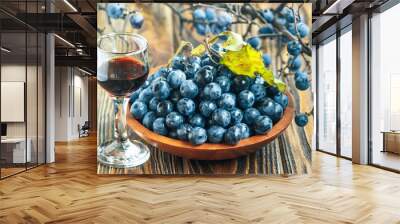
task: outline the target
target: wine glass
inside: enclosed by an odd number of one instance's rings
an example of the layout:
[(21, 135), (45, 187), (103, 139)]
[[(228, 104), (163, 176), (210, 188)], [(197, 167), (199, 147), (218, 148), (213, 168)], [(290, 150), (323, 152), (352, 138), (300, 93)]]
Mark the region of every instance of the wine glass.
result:
[(114, 127), (114, 139), (98, 146), (98, 161), (104, 164), (120, 168), (135, 167), (144, 163), (150, 158), (150, 152), (147, 146), (138, 140), (130, 140), (127, 133), (126, 112), (131, 93), (140, 87), (146, 80), (149, 72), (148, 53), (148, 45), (146, 39), (138, 34), (124, 33), (112, 33), (100, 37), (98, 41), (97, 56), (97, 76), (98, 84), (106, 90), (113, 99), (115, 116)]

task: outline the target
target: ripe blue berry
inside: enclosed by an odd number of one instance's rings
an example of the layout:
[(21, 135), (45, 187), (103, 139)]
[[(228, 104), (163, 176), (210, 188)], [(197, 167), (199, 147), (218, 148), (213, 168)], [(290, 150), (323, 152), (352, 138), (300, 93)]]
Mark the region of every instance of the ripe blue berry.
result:
[(168, 130), (165, 123), (165, 118), (162, 118), (160, 117), (155, 120), (154, 119), (153, 126), (153, 131), (158, 134), (166, 136), (168, 135)]
[(188, 79), (193, 79), (195, 75), (200, 68), (200, 62), (198, 63), (192, 63), (186, 66), (186, 70), (185, 71), (187, 80)]
[(254, 130), (256, 134), (264, 134), (268, 132), (272, 129), (273, 123), (272, 125), (272, 120), (267, 116), (262, 116), (264, 115), (257, 117), (254, 123)]
[(231, 115), (229, 111), (222, 109), (219, 108), (215, 110), (212, 115), (212, 119), (214, 124), (224, 127), (226, 127), (230, 124), (231, 120)]
[(234, 108), (234, 109), (230, 111), (231, 117), (231, 124), (237, 124), (241, 122), (243, 118), (243, 114), (241, 110), (237, 108)]
[(283, 8), (281, 12), (285, 17), (288, 22), (293, 23), (295, 19), (295, 16), (293, 10), (287, 7)]
[(186, 80), (181, 84), (180, 89), (180, 93), (182, 97), (187, 98), (195, 98), (198, 94), (199, 91), (197, 86), (195, 82), (191, 80)]
[(264, 85), (262, 84), (255, 83), (253, 84), (249, 87), (249, 90), (253, 93), (255, 97), (255, 101), (258, 102), (262, 99), (265, 98), (266, 94), (266, 89)]
[(200, 127), (204, 128), (205, 126), (205, 120), (203, 116), (199, 114), (195, 114), (189, 119), (189, 123), (194, 127)]
[(247, 124), (243, 123), (240, 123), (235, 125), (240, 128), (241, 132), (241, 139), (245, 139), (249, 137), (250, 137), (250, 129)]
[(272, 115), (270, 116), (269, 116), (274, 123), (278, 122), (282, 117), (283, 115), (283, 108), (280, 104), (276, 103), (275, 104), (274, 111)]
[(190, 131), (191, 133), (192, 127), (192, 126), (186, 123), (184, 124), (182, 124), (177, 130), (177, 137), (181, 140), (188, 140), (188, 135)]
[(175, 56), (172, 60), (171, 65), (172, 69), (178, 69), (182, 71), (186, 70), (185, 69), (185, 60), (186, 60), (185, 56), (179, 55)]
[(222, 91), (222, 93), (224, 93), (229, 92), (231, 85), (232, 82), (231, 81), (227, 76), (223, 75), (219, 76), (215, 79), (215, 81), (220, 87)]
[(212, 82), (210, 83), (209, 83), (205, 86), (203, 91), (204, 95), (205, 98), (209, 100), (216, 100), (220, 98), (222, 94), (222, 92), (221, 87), (216, 83)]
[(199, 8), (195, 9), (193, 12), (193, 16), (194, 20), (205, 20), (206, 18), (206, 14), (203, 9)]
[(297, 78), (295, 75), (295, 84), (296, 88), (303, 91), (308, 89), (310, 85), (310, 83), (308, 79), (307, 75), (303, 75), (306, 73), (295, 73), (297, 74)]
[(237, 126), (233, 126), (226, 130), (224, 137), (224, 140), (226, 144), (234, 145), (238, 143), (241, 139), (241, 128)]
[(151, 111), (150, 111), (146, 113), (142, 120), (143, 125), (147, 128), (151, 130), (153, 130), (153, 123), (157, 117), (155, 112)]
[(243, 75), (236, 75), (233, 80), (233, 90), (237, 93), (239, 93), (244, 90), (247, 90), (254, 81), (253, 79), (247, 76)]
[(242, 109), (246, 109), (252, 107), (255, 101), (255, 97), (253, 93), (251, 91), (247, 90), (244, 90), (239, 93), (238, 103), (239, 105)]
[(221, 27), (227, 27), (231, 25), (233, 20), (232, 16), (228, 13), (224, 11), (223, 11), (221, 12), (220, 12), (217, 18), (217, 24)]
[(297, 79), (307, 79), (308, 76), (307, 75), (305, 72), (298, 71), (296, 72), (295, 73), (294, 79), (296, 80)]
[(265, 25), (258, 30), (258, 33), (261, 34), (271, 34), (275, 32), (275, 30), (271, 24), (267, 24)]
[(265, 98), (259, 105), (258, 108), (259, 112), (263, 115), (272, 116), (274, 114), (275, 108), (275, 104), (276, 104), (273, 100), (269, 98)]
[(152, 87), (151, 87), (153, 95), (161, 99), (166, 99), (169, 97), (170, 93), (170, 87), (166, 81), (160, 79), (156, 79), (158, 80), (153, 81)]
[(167, 77), (168, 84), (173, 88), (179, 88), (182, 83), (186, 80), (186, 76), (184, 72), (180, 70), (174, 70), (170, 72)]
[(172, 129), (176, 129), (181, 125), (183, 124), (184, 120), (183, 116), (180, 114), (176, 112), (170, 112), (166, 117), (166, 123), (167, 127), (171, 128)]
[(164, 117), (173, 111), (173, 105), (171, 101), (167, 100), (164, 100), (159, 103), (158, 103), (156, 112), (158, 117)]
[(142, 119), (145, 114), (146, 114), (148, 110), (146, 104), (141, 101), (136, 101), (132, 104), (131, 108), (131, 112), (134, 118), (140, 120)]
[(288, 99), (287, 95), (286, 95), (282, 93), (277, 93), (279, 94), (275, 95), (273, 99), (274, 99), (274, 101), (281, 105), (284, 108), (286, 108), (288, 104)]
[(295, 122), (298, 126), (303, 127), (306, 125), (307, 125), (308, 121), (308, 117), (305, 113), (301, 113), (295, 116)]
[(177, 110), (182, 114), (186, 116), (190, 116), (190, 115), (194, 114), (195, 110), (196, 107), (194, 102), (193, 101), (193, 100), (186, 98), (181, 98), (177, 103)]
[(210, 101), (201, 101), (199, 105), (199, 110), (201, 114), (205, 117), (209, 117), (212, 113), (213, 111), (217, 109), (217, 105), (214, 102)]
[(213, 23), (217, 21), (217, 16), (216, 12), (214, 8), (208, 7), (210, 8), (206, 8), (205, 13), (206, 15), (206, 19), (209, 21), (207, 22)]
[(149, 101), (148, 106), (151, 111), (156, 111), (157, 109), (157, 107), (158, 103), (162, 102), (156, 97), (154, 97)]
[(301, 22), (297, 24), (297, 29), (301, 38), (303, 38), (307, 36), (308, 36), (309, 32), (309, 29), (307, 25)]
[(218, 102), (218, 106), (223, 109), (228, 110), (232, 110), (236, 105), (236, 96), (234, 94), (230, 93), (223, 93), (219, 101)]
[(261, 48), (261, 39), (258, 37), (252, 37), (248, 39), (247, 42), (249, 44), (255, 49), (258, 50)]
[(207, 133), (205, 129), (200, 127), (195, 127), (189, 132), (188, 136), (188, 140), (194, 145), (199, 145), (205, 143), (207, 140)]
[(287, 45), (287, 49), (288, 53), (294, 56), (296, 56), (300, 54), (302, 50), (302, 48), (301, 44), (297, 41), (289, 41)]
[(195, 24), (194, 25), (195, 29), (198, 34), (204, 36), (210, 31), (209, 26), (205, 25), (206, 24), (197, 23)]
[(301, 58), (300, 56), (295, 56), (297, 57), (291, 57), (288, 62), (290, 71), (296, 71), (301, 68), (302, 63)]
[(144, 89), (140, 92), (138, 99), (140, 101), (145, 103), (146, 104), (153, 98), (153, 94), (151, 88), (149, 87)]
[(130, 17), (130, 22), (132, 27), (136, 29), (140, 29), (142, 26), (144, 22), (144, 18), (142, 14), (138, 12), (135, 13), (135, 14)]
[(225, 129), (219, 126), (215, 125), (211, 126), (210, 127), (207, 131), (208, 139), (208, 141), (211, 143), (219, 143), (223, 141), (224, 135), (226, 131)]
[(259, 117), (261, 115), (259, 111), (255, 108), (249, 108), (244, 111), (243, 120), (243, 122), (249, 125), (252, 125), (258, 116)]
[(268, 55), (270, 54), (265, 53), (264, 55), (263, 53), (262, 59), (263, 57), (263, 62), (265, 66), (265, 67), (269, 67), (269, 65), (270, 65), (272, 61), (270, 56)]
[(108, 16), (114, 19), (118, 19), (118, 18), (122, 17), (123, 13), (123, 6), (121, 4), (115, 3), (109, 3), (108, 5), (107, 3), (106, 11)]
[(268, 9), (264, 9), (266, 10), (263, 10), (261, 14), (266, 21), (270, 23), (272, 23), (274, 18), (274, 12), (273, 14), (272, 10)]
[(212, 82), (213, 80), (215, 71), (213, 67), (208, 65), (206, 66), (204, 66), (198, 70), (198, 71), (195, 75), (194, 79), (197, 84), (201, 87), (203, 87), (207, 84)]

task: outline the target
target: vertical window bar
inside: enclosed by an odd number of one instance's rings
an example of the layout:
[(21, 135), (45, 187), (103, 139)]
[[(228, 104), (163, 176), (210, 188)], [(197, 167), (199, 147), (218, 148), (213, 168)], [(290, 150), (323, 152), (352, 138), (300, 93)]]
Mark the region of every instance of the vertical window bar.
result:
[[(39, 68), (38, 70), (39, 64), (39, 33), (40, 32), (36, 31), (36, 58), (37, 56), (36, 65), (36, 166), (40, 165), (39, 164), (39, 83)], [(36, 3), (36, 12), (38, 15), (39, 11), (39, 0), (37, 0)]]
[[(27, 137), (27, 113), (27, 84), (28, 62), (28, 27), (26, 23), (25, 24), (25, 76), (24, 95), (24, 111), (25, 131), (25, 170), (27, 170), (27, 157), (28, 159), (27, 150), (28, 146)], [(25, 2), (25, 21), (27, 21), (27, 0)]]
[(319, 118), (318, 120), (319, 114), (319, 44), (317, 44), (316, 47), (316, 68), (315, 74), (316, 82), (316, 97), (315, 108), (314, 113), (315, 111), (316, 130), (316, 140), (315, 138), (316, 144), (316, 150), (320, 149), (319, 148)]
[(368, 141), (368, 164), (372, 164), (373, 163), (373, 159), (372, 138), (372, 84), (371, 82), (372, 78), (371, 74), (372, 68), (371, 62), (372, 50), (372, 39), (371, 41), (372, 35), (371, 23), (372, 17), (372, 12), (370, 11), (368, 12), (367, 29), (367, 43), (368, 47), (367, 58), (367, 67), (368, 65), (367, 74), (368, 92), (367, 99), (367, 106), (368, 110), (367, 113), (368, 125), (367, 123), (368, 135), (367, 139)]
[[(2, 148), (2, 144), (0, 144), (0, 179), (4, 179), (2, 177), (2, 165), (1, 161), (2, 155), (1, 157)], [(2, 63), (2, 53), (0, 50), (0, 85), (1, 83), (1, 79), (2, 75), (1, 71)], [(2, 45), (2, 23), (0, 23), (0, 48)], [(0, 86), (0, 124), (2, 124), (1, 119), (1, 108), (2, 110), (1, 105), (1, 84)]]
[(336, 36), (336, 152), (337, 156), (341, 157), (341, 110), (340, 106), (341, 100), (341, 92), (340, 88), (341, 80), (341, 74), (340, 53), (340, 40), (341, 32), (339, 27), (337, 27)]

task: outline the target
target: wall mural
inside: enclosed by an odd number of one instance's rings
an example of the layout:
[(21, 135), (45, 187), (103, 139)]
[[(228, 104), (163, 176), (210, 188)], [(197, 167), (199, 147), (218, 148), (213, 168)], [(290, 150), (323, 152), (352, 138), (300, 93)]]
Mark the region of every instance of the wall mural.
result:
[(305, 174), (311, 172), (311, 144), (313, 128), (313, 95), (311, 89), (311, 3), (220, 3), (216, 4), (188, 3), (183, 4), (151, 3), (98, 3), (97, 63), (98, 99), (98, 174), (212, 175), (286, 175)]

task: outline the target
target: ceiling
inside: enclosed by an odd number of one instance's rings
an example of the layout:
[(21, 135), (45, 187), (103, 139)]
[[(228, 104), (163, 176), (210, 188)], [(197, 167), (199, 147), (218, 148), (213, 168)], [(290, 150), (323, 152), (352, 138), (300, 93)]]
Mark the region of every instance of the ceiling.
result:
[(96, 70), (96, 21), (96, 0), (0, 0), (0, 25), (2, 32), (2, 45), (12, 51), (6, 55), (10, 58), (25, 58), (26, 54), (29, 58), (36, 55), (37, 48), (36, 37), (37, 33), (49, 32), (58, 34), (55, 40), (56, 65), (62, 65), (77, 66), (89, 70), (94, 74)]
[(391, 0), (313, 0), (313, 14), (312, 25), (313, 45), (323, 40), (335, 33), (339, 28), (339, 30), (352, 23), (352, 17), (356, 17), (363, 13), (365, 13), (369, 11), (373, 11)]

